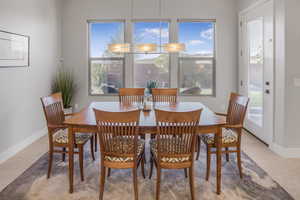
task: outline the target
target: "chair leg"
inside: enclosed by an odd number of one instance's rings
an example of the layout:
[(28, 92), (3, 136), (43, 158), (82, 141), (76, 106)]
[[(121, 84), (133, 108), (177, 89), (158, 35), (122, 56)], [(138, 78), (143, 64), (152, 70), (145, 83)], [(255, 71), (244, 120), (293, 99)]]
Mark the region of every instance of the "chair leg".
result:
[(95, 161), (94, 147), (94, 137), (91, 137), (90, 142), (91, 153), (93, 161)]
[(145, 153), (143, 153), (141, 160), (141, 165), (143, 166), (141, 166), (143, 178), (145, 179), (146, 178), (145, 171)]
[(66, 155), (65, 151), (66, 153), (66, 149), (67, 148), (63, 147), (63, 152), (65, 153), (62, 153), (62, 161), (65, 162)]
[(111, 168), (108, 168), (107, 178), (108, 177), (110, 177), (111, 173)]
[[(226, 161), (229, 162), (229, 153), (226, 153)], [(225, 147), (225, 151), (228, 151), (230, 149), (227, 147)]]
[(146, 150), (144, 146), (144, 163), (147, 164), (146, 154)]
[(156, 193), (156, 200), (159, 200), (160, 196), (160, 189), (161, 175), (161, 169), (158, 165), (157, 167), (157, 178)]
[(239, 146), (238, 148), (237, 151), (238, 149), (237, 154), (237, 161), (240, 175), (241, 180), (243, 177), (242, 169), (241, 156), (241, 150)]
[(195, 199), (195, 195), (194, 182), (194, 171), (193, 166), (189, 168), (189, 179), (190, 185), (191, 199), (193, 200)]
[(48, 168), (47, 177), (49, 180), (51, 172), (52, 168), (53, 156), (53, 149), (51, 146), (50, 149), (48, 153), (49, 158), (48, 159)]
[(81, 181), (84, 181), (84, 176), (83, 163), (84, 157), (83, 159), (84, 155), (84, 150), (82, 145), (81, 145), (78, 147), (79, 151), (79, 159), (80, 169)]
[(104, 174), (106, 174), (106, 170), (102, 163), (101, 164), (101, 173), (100, 178), (99, 193), (99, 200), (103, 200), (103, 198), (104, 188), (106, 175)]
[(184, 168), (185, 179), (186, 178), (188, 178), (188, 175), (187, 168)]
[(135, 200), (138, 200), (138, 187), (137, 172), (137, 168), (138, 167), (134, 166), (133, 171), (133, 180), (134, 192)]
[(153, 164), (154, 160), (153, 162), (153, 156), (151, 151), (150, 165), (150, 168), (149, 179), (151, 179), (153, 171), (153, 167), (154, 163)]
[(206, 177), (207, 182), (209, 180), (210, 172), (211, 158), (211, 146), (210, 148), (207, 144), (207, 162)]
[(97, 151), (97, 145), (98, 147), (97, 142), (97, 133), (94, 134), (95, 144), (95, 149), (94, 147), (95, 151), (96, 153)]
[(197, 151), (196, 160), (199, 160), (200, 155), (201, 143), (201, 138), (198, 134), (197, 139)]

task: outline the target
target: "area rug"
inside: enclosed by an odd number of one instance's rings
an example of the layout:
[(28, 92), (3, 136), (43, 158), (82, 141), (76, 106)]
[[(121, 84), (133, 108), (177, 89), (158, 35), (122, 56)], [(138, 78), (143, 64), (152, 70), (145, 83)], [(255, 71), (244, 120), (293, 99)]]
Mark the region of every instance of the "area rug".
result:
[[(62, 162), (60, 155), (55, 156), (51, 178), (46, 180), (47, 163), (47, 153), (43, 156), (20, 176), (0, 193), (0, 200), (93, 200), (98, 199), (99, 175), (99, 154), (96, 154), (97, 160), (93, 162), (89, 153), (89, 149), (86, 149), (85, 158), (85, 181), (81, 183), (80, 179), (77, 155), (75, 159), (74, 194), (68, 194), (68, 162)], [(209, 181), (205, 181), (206, 159), (206, 153), (204, 145), (201, 146), (201, 158), (195, 164), (195, 181), (196, 199), (207, 200), (248, 200), (252, 199), (263, 200), (292, 200), (293, 198), (261, 168), (251, 159), (244, 153), (242, 155), (244, 178), (240, 180), (236, 163), (236, 157), (233, 153), (230, 157), (229, 163), (223, 157), (222, 162), (222, 194), (216, 195), (215, 177), (216, 173), (215, 168), (215, 157), (213, 156), (212, 163), (211, 176)], [(181, 200), (190, 199), (189, 181), (185, 178), (183, 170), (163, 170), (162, 174), (161, 193), (161, 200)], [(134, 200), (132, 182), (132, 175), (130, 170), (112, 170), (111, 176), (106, 180), (104, 199), (111, 200)], [(152, 179), (143, 179), (140, 168), (138, 178), (139, 199), (144, 200), (151, 200), (155, 199), (156, 174), (155, 169)], [(147, 162), (146, 168), (146, 172), (149, 173), (149, 162)]]

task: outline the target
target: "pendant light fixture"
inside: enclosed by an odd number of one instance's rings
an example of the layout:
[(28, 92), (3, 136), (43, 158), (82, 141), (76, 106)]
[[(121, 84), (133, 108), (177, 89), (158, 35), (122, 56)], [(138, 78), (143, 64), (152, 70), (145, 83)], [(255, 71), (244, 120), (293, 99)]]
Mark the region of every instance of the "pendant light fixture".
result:
[[(108, 50), (113, 53), (134, 53), (133, 49), (138, 52), (141, 53), (149, 53), (156, 52), (157, 48), (157, 44), (151, 43), (139, 44), (135, 46), (135, 48), (134, 49), (130, 43), (114, 43), (108, 45)], [(162, 22), (160, 21), (160, 48), (160, 54), (162, 50), (162, 48), (165, 52), (170, 53), (175, 53), (180, 52), (185, 50), (185, 44), (183, 43), (174, 43), (176, 42), (163, 44), (162, 45), (161, 40), (162, 34), (161, 36), (162, 29), (161, 24)], [(162, 0), (159, 0), (159, 16), (161, 20), (162, 14)], [(131, 19), (133, 19), (133, 0), (131, 0)]]
[(163, 46), (163, 47), (165, 51), (170, 53), (174, 53), (182, 51), (186, 50), (185, 49), (185, 44), (181, 43), (168, 43)]
[[(109, 44), (108, 46), (108, 50), (113, 53), (119, 54), (122, 53), (130, 53), (131, 51), (131, 44), (129, 43), (112, 43), (114, 44)], [(131, 16), (131, 20), (133, 17), (133, 0), (131, 0), (130, 4)]]
[[(172, 53), (176, 53), (182, 51), (186, 50), (185, 49), (185, 44), (181, 43), (177, 43), (173, 42), (174, 43), (167, 43), (161, 46), (164, 50), (165, 52)], [(162, 0), (159, 0), (159, 15), (161, 19), (162, 17)], [(161, 30), (162, 32), (161, 28), (161, 24), (160, 26), (160, 42), (161, 40)], [(159, 22), (161, 23), (161, 21)]]
[(147, 43), (143, 44), (140, 44), (136, 45), (136, 49), (138, 52), (147, 53), (156, 52), (157, 48), (157, 45), (153, 43)]
[(115, 43), (113, 44), (109, 44), (108, 46), (108, 50), (113, 53), (129, 53), (130, 51), (130, 44), (128, 43)]
[[(153, 43), (143, 43), (145, 44), (140, 44), (136, 45), (136, 51), (140, 53), (147, 53), (145, 54), (149, 53), (156, 52), (157, 48), (157, 45)], [(161, 33), (161, 30), (160, 31)]]

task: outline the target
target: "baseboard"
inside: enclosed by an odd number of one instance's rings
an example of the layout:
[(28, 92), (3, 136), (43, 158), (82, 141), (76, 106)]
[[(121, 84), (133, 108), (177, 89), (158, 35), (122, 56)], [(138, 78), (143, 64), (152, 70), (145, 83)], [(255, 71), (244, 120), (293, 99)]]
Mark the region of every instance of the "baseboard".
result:
[(4, 162), (31, 144), (42, 137), (47, 134), (47, 128), (44, 128), (40, 130), (35, 132), (35, 133), (23, 141), (9, 148), (5, 151), (0, 154), (0, 164)]
[(300, 158), (300, 148), (290, 148), (284, 147), (275, 143), (273, 143), (269, 145), (269, 147), (272, 151), (281, 156), (285, 158)]

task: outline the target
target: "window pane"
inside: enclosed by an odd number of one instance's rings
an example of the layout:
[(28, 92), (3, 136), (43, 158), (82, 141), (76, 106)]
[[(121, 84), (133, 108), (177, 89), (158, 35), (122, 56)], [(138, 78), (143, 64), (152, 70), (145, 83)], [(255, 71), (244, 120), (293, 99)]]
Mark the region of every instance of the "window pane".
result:
[(90, 56), (93, 57), (120, 57), (120, 55), (116, 54), (114, 54), (108, 51), (108, 45), (114, 43), (124, 43), (124, 23), (122, 22), (97, 22), (93, 23), (90, 23)]
[(159, 85), (159, 87), (169, 87), (169, 55), (167, 54), (136, 54), (134, 57), (135, 62), (134, 63), (134, 82), (135, 80), (134, 86), (137, 87), (146, 87), (148, 81), (153, 80), (157, 81)]
[(91, 61), (90, 77), (91, 83), (91, 93), (92, 95), (105, 94), (117, 94), (120, 87), (123, 87), (123, 59), (120, 59), (116, 60), (95, 60)]
[(248, 22), (247, 26), (248, 34), (249, 55), (248, 72), (248, 95), (251, 100), (249, 103), (248, 119), (257, 125), (261, 127), (263, 126), (263, 95), (264, 91), (263, 70), (264, 67), (263, 62), (264, 55), (263, 48), (263, 38), (264, 34), (263, 27), (263, 22), (262, 18), (257, 20), (253, 20)]
[(159, 54), (159, 52), (163, 52), (162, 45), (169, 42), (169, 22), (134, 22), (133, 36), (133, 40), (135, 45), (139, 44), (143, 44), (152, 43), (157, 45), (157, 50), (158, 54), (135, 54), (134, 57), (134, 87), (146, 87), (148, 81), (152, 80), (157, 81), (160, 87), (169, 87), (169, 55), (165, 54)]
[(179, 66), (180, 68), (180, 75), (179, 79), (180, 83), (180, 93), (184, 95), (213, 95), (213, 77), (214, 79), (213, 68), (214, 64), (213, 63), (213, 59), (207, 59), (187, 58), (180, 58)]
[[(155, 43), (158, 47), (156, 52), (160, 52), (160, 47), (161, 45), (169, 42), (169, 22), (136, 22), (134, 23), (133, 40), (135, 44)], [(162, 48), (161, 51), (163, 50)]]
[(186, 51), (180, 54), (181, 57), (191, 56), (194, 57), (213, 57), (214, 55), (214, 31), (215, 23), (213, 22), (180, 22), (179, 25), (179, 41), (180, 43), (184, 43), (186, 46)]

